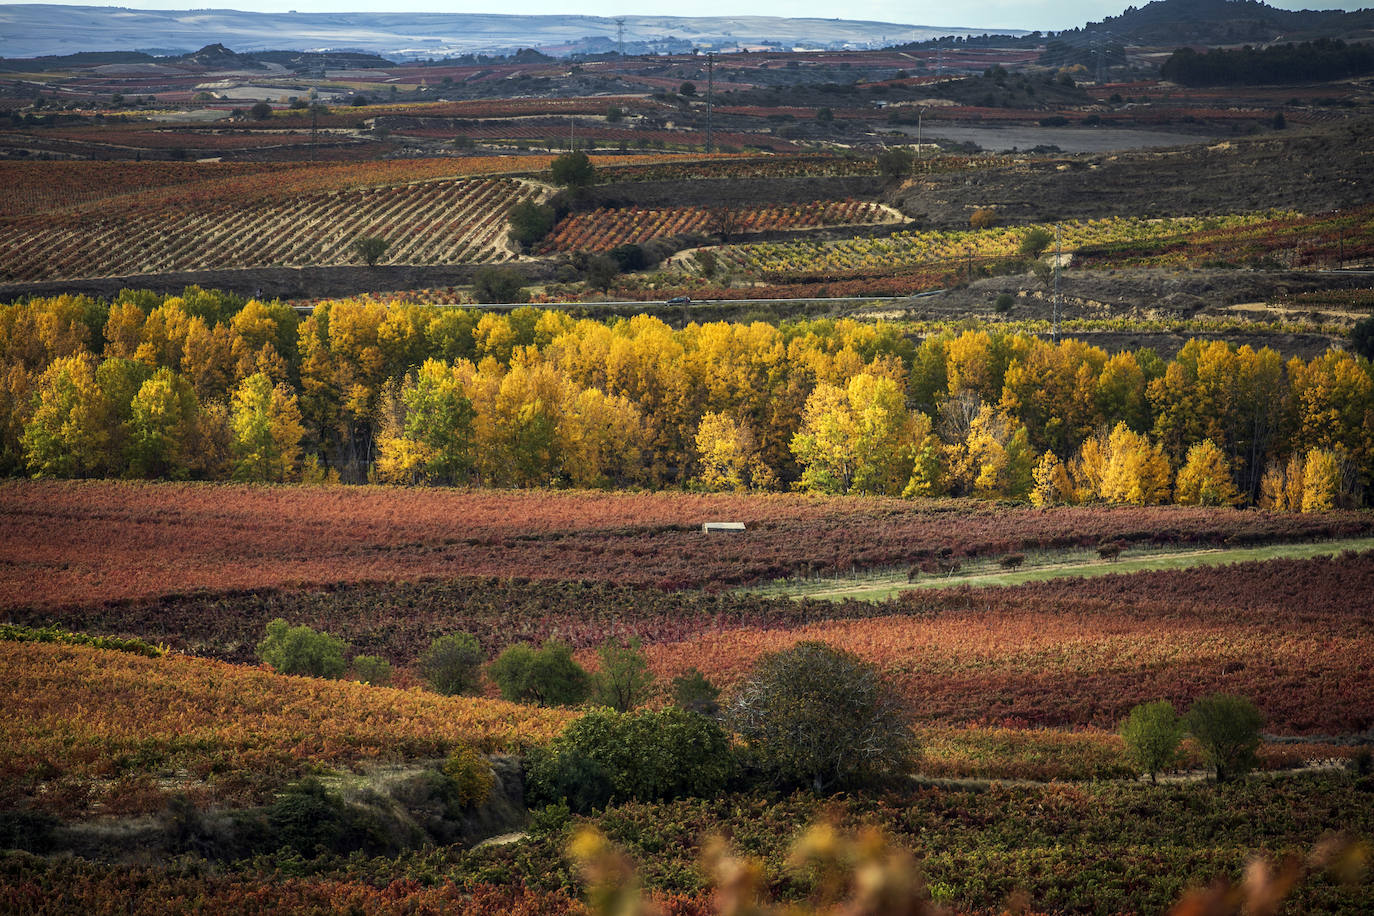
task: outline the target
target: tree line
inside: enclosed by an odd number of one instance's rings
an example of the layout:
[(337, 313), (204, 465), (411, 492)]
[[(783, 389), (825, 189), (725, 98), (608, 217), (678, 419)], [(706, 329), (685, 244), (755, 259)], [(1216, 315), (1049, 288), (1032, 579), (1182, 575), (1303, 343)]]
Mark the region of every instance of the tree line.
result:
[(110, 302), (66, 295), (0, 306), (0, 470), (10, 475), (374, 482), (479, 486), (684, 487), (718, 490), (797, 488), (816, 492), (1030, 499), (1037, 503), (1226, 504), (1312, 510), (1361, 504), (1374, 466), (1374, 371), (1365, 357), (1334, 349), (1309, 360), (1281, 358), (1273, 349), (1192, 340), (1171, 360), (1147, 349), (1112, 354), (1081, 341), (1048, 342), (1029, 335), (978, 329), (914, 337), (895, 324), (836, 320), (692, 324), (679, 331), (648, 315), (606, 323), (530, 307), (499, 314), (457, 308), (344, 300), (324, 303), (303, 319), (290, 307), (190, 287), (180, 296), (126, 290)]
[(1260, 85), (1302, 82), (1322, 82), (1349, 78), (1374, 72), (1374, 48), (1366, 44), (1349, 44), (1334, 38), (1256, 48), (1248, 45), (1238, 49), (1211, 49), (1202, 54), (1190, 47), (1179, 48), (1160, 66), (1163, 79), (1189, 86), (1237, 85)]

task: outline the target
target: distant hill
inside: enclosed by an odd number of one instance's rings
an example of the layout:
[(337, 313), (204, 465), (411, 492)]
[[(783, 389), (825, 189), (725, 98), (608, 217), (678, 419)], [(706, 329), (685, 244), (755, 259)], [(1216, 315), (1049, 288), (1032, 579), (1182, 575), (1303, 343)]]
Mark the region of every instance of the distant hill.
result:
[[(0, 5), (0, 58), (23, 58), (94, 51), (147, 51), (164, 55), (194, 54), (208, 45), (223, 44), (241, 53), (269, 50), (352, 50), (397, 60), (477, 53), (507, 53), (531, 46), (558, 55), (617, 49), (617, 21), (605, 17), (408, 13), (273, 14), (217, 9), (174, 11), (35, 4)], [(946, 35), (981, 35), (993, 30), (1016, 36), (1022, 31), (935, 27), (836, 19), (796, 19), (750, 16), (720, 17), (624, 16), (625, 51), (635, 53), (768, 45), (785, 48), (881, 47)]]
[(1130, 44), (1171, 46), (1194, 45), (1258, 44), (1281, 39), (1288, 41), (1322, 38), (1350, 38), (1374, 31), (1374, 10), (1367, 9), (1351, 12), (1340, 10), (1283, 10), (1252, 0), (1155, 0), (1141, 7), (1129, 6), (1122, 14), (1063, 33), (1066, 38), (1076, 34), (1110, 33), (1113, 40)]

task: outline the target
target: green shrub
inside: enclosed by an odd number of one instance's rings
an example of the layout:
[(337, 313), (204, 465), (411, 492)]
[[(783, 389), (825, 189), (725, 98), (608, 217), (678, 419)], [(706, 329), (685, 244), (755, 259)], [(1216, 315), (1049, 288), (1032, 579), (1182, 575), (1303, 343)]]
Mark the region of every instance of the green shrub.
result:
[(576, 151), (561, 155), (552, 161), (550, 169), (553, 182), (559, 185), (572, 188), (586, 187), (595, 181), (595, 169), (585, 152)]
[(495, 784), (495, 777), (490, 763), (471, 746), (463, 746), (453, 751), (443, 764), (442, 771), (452, 784), (460, 808), (468, 809), (482, 806), (488, 801)]
[(1172, 704), (1166, 700), (1136, 705), (1132, 708), (1120, 729), (1129, 759), (1138, 769), (1149, 774), (1152, 781), (1157, 781), (1157, 773), (1170, 767), (1177, 761), (1180, 745), (1185, 729)]
[(126, 652), (152, 658), (163, 657), (166, 653), (166, 648), (135, 638), (124, 638), (92, 635), (69, 631), (55, 627), (32, 628), (20, 625), (0, 624), (0, 641), (56, 643), (88, 646), (94, 648)]
[(285, 619), (277, 618), (267, 625), (265, 639), (256, 648), (261, 661), (281, 674), (339, 678), (345, 673), (344, 654), (346, 647), (342, 640), (304, 625), (291, 627)]
[(524, 302), (529, 298), (524, 288), (526, 278), (518, 271), (510, 268), (482, 267), (475, 273), (473, 283), (473, 294), (479, 303), (489, 304), (493, 303)]
[(507, 648), (489, 667), (488, 672), (505, 699), (514, 702), (532, 702), (542, 705), (577, 705), (586, 699), (589, 687), (589, 678), (586, 671), (573, 659), (571, 646), (550, 640), (537, 650), (526, 644), (516, 644)]
[(628, 712), (647, 701), (654, 679), (637, 639), (633, 639), (626, 645), (620, 645), (609, 641), (598, 650), (600, 668), (592, 678), (593, 692), (596, 702), (620, 712)]
[(917, 746), (897, 695), (875, 666), (848, 652), (817, 642), (802, 642), (791, 648), (762, 657), (735, 693), (728, 708), (728, 722), (745, 742), (749, 762), (781, 787), (809, 786), (817, 792), (908, 773), (917, 756)]
[(436, 638), (419, 657), (418, 666), (422, 675), (436, 692), (447, 695), (472, 693), (481, 685), (482, 648), (474, 635), (463, 632)]
[(1043, 227), (1034, 227), (1023, 237), (1017, 251), (1023, 256), (1033, 259), (1039, 258), (1054, 240), (1053, 234)]
[(392, 678), (392, 667), (388, 661), (378, 656), (364, 655), (359, 655), (354, 657), (352, 664), (355, 677), (358, 681), (374, 686), (389, 686)]
[(271, 845), (275, 848), (288, 847), (307, 857), (329, 852), (344, 853), (359, 849), (374, 849), (379, 845), (375, 830), (364, 813), (355, 809), (325, 787), (318, 779), (308, 778), (288, 787), (267, 810), (267, 823)]
[(690, 796), (711, 797), (722, 790), (735, 769), (730, 737), (713, 719), (673, 707), (662, 710), (619, 713), (609, 709), (594, 710), (573, 723), (546, 748), (534, 750), (527, 759), (527, 792), (532, 804), (566, 802), (574, 811), (587, 812), (613, 801), (658, 801)]
[(1215, 693), (1197, 700), (1190, 708), (1185, 719), (1188, 730), (1200, 745), (1208, 764), (1214, 768), (1217, 781), (1222, 782), (1244, 775), (1255, 766), (1263, 716), (1250, 700), (1244, 697), (1223, 693)]
[(512, 207), (508, 213), (508, 219), (511, 225), (510, 235), (512, 239), (526, 245), (531, 245), (544, 239), (553, 228), (557, 220), (554, 207), (531, 200), (519, 203)]
[(711, 683), (695, 666), (671, 680), (670, 692), (673, 702), (682, 709), (709, 716), (718, 714), (720, 690)]

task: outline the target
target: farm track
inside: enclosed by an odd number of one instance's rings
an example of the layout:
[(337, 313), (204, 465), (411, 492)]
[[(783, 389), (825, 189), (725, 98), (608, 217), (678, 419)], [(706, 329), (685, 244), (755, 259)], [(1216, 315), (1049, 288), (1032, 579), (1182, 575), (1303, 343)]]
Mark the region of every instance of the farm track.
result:
[(1347, 550), (1360, 551), (1374, 549), (1374, 538), (1357, 538), (1321, 543), (1273, 545), (1249, 548), (1226, 548), (1160, 552), (1110, 561), (1092, 559), (1085, 553), (1084, 560), (1039, 564), (1017, 571), (1009, 571), (995, 567), (963, 575), (946, 575), (908, 583), (904, 574), (869, 579), (850, 586), (826, 588), (824, 581), (808, 584), (799, 582), (796, 588), (762, 589), (766, 593), (825, 600), (883, 600), (905, 591), (970, 586), (1010, 586), (1056, 578), (1081, 577), (1209, 566), (1284, 558), (1301, 559), (1335, 555)]

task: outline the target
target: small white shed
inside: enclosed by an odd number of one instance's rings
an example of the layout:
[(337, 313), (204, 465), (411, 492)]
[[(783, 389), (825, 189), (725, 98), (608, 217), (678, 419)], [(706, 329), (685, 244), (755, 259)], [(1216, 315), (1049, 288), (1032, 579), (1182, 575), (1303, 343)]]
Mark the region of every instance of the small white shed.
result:
[(708, 533), (722, 531), (726, 532), (741, 531), (746, 531), (745, 523), (739, 522), (706, 522), (702, 524), (702, 533)]

